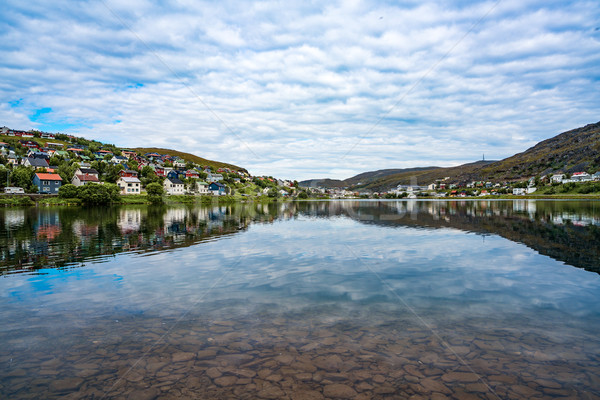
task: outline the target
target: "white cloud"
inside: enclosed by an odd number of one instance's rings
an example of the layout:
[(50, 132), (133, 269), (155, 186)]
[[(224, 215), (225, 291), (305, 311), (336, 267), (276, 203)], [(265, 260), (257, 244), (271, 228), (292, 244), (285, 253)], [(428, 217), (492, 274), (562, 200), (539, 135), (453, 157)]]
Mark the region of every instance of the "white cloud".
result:
[[(472, 161), (485, 152), (487, 158), (502, 158), (521, 151), (540, 140), (599, 119), (597, 114), (600, 53), (600, 34), (595, 30), (600, 12), (598, 2), (523, 2), (514, 1), (467, 3), (416, 2), (403, 5), (360, 1), (328, 4), (226, 1), (218, 4), (184, 1), (110, 1), (104, 3), (55, 1), (28, 3), (8, 1), (0, 21), (0, 123), (19, 128), (37, 127), (48, 130), (68, 122), (64, 130), (124, 146), (153, 146), (170, 147), (246, 167), (254, 173), (301, 179), (328, 177), (345, 178), (365, 170), (428, 165), (449, 165)], [(44, 121), (30, 121), (30, 116), (39, 108), (51, 108)]]

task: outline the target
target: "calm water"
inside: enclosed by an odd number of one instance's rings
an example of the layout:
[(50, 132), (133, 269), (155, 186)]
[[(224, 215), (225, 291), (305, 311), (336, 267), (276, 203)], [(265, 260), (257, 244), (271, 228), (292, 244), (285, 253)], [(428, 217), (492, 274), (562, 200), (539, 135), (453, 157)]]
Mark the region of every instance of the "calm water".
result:
[(458, 398), (463, 399), (600, 398), (600, 201), (420, 201), (315, 202), (217, 207), (127, 207), (103, 209), (54, 208), (0, 209), (0, 398), (182, 398), (310, 399), (333, 398)]

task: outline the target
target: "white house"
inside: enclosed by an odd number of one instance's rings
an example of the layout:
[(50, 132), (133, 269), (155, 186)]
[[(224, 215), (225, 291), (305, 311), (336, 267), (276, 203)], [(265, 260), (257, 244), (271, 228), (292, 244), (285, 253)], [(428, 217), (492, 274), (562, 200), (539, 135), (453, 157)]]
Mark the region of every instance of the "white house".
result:
[(120, 177), (116, 183), (120, 189), (120, 193), (124, 195), (140, 194), (141, 190), (141, 182), (138, 178), (132, 177)]
[(525, 195), (527, 193), (527, 189), (523, 188), (513, 188), (513, 195)]
[(75, 174), (72, 179), (71, 183), (74, 185), (78, 187), (92, 182), (95, 183), (100, 183), (99, 179), (98, 179), (97, 175), (89, 174)]
[(573, 173), (571, 177), (571, 180), (577, 182), (584, 182), (593, 180), (592, 176), (584, 172), (575, 172), (577, 173)]
[(208, 187), (209, 186), (208, 183), (207, 183), (203, 181), (196, 181), (196, 192), (200, 195), (206, 195), (210, 194)]
[(170, 195), (182, 195), (185, 193), (184, 188), (184, 183), (180, 180), (176, 178), (166, 178), (164, 181), (163, 186), (165, 190), (166, 193)]
[(176, 168), (185, 168), (186, 164), (185, 160), (181, 159), (179, 159), (173, 162), (173, 166)]
[(207, 181), (212, 182), (218, 182), (222, 180), (223, 180), (223, 176), (221, 174), (211, 173), (209, 172), (207, 175)]
[(551, 180), (552, 182), (561, 183), (563, 180), (565, 176), (564, 174), (554, 174), (553, 176), (552, 174)]

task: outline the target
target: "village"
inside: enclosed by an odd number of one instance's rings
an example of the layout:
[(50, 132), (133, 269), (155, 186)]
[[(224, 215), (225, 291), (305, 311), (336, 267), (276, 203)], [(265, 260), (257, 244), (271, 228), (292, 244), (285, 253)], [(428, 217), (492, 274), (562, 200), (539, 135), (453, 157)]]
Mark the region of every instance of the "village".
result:
[(0, 130), (0, 172), (5, 194), (15, 194), (34, 193), (52, 195), (58, 195), (61, 187), (69, 184), (79, 187), (90, 184), (112, 183), (118, 186), (120, 195), (144, 195), (146, 186), (152, 183), (161, 183), (165, 195), (180, 195), (217, 196), (232, 195), (237, 192), (240, 197), (254, 196), (283, 197), (306, 194), (299, 189), (296, 182), (264, 176), (254, 177), (243, 170), (207, 165), (200, 165), (176, 156), (154, 152), (142, 153), (68, 135), (29, 131), (16, 131), (3, 126)]
[(521, 196), (535, 193), (548, 195), (564, 193), (579, 189), (580, 193), (596, 192), (598, 188), (578, 185), (600, 181), (600, 170), (594, 173), (580, 172), (532, 177), (526, 181), (506, 182), (474, 181), (466, 183), (453, 182), (450, 176), (425, 185), (418, 185), (415, 178), (410, 185), (401, 184), (389, 190), (380, 192), (347, 188), (301, 187), (297, 181), (277, 179), (271, 176), (252, 176), (246, 170), (198, 164), (177, 156), (155, 152), (143, 153), (70, 135), (18, 130), (2, 127), (0, 131), (0, 183), (5, 194), (18, 194), (33, 193), (51, 195), (58, 195), (61, 187), (69, 184), (78, 187), (90, 184), (116, 184), (120, 195), (128, 196), (146, 194), (146, 187), (152, 183), (161, 184), (164, 194), (171, 196), (183, 195), (204, 196), (234, 196), (238, 198), (296, 198), (300, 199), (317, 198), (408, 198), (481, 197), (506, 195)]

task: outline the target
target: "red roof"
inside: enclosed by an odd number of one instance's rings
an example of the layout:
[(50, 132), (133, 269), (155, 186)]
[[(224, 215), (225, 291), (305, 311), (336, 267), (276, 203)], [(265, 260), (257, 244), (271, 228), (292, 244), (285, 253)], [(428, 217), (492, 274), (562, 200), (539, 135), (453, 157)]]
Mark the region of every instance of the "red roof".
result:
[(75, 148), (68, 148), (67, 151), (83, 152), (84, 151), (83, 149)]
[(48, 173), (36, 173), (36, 176), (41, 180), (57, 180), (62, 181), (62, 179), (58, 174)]
[(95, 182), (99, 182), (99, 179), (94, 175), (89, 175), (85, 174), (87, 175), (77, 175), (78, 179), (81, 181)]

